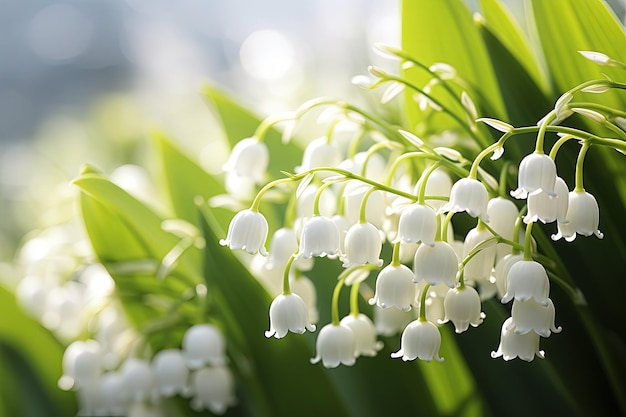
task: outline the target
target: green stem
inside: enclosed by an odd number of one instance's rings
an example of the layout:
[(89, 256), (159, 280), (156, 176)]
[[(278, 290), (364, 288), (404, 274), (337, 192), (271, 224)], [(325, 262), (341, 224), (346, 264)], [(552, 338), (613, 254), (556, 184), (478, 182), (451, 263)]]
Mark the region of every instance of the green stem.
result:
[(390, 146), (388, 142), (380, 142), (371, 146), (367, 151), (364, 159), (362, 165), (360, 175), (365, 176), (366, 176), (367, 164), (368, 166), (369, 161), (374, 154), (379, 151), (383, 149), (390, 148)]
[(532, 252), (531, 248), (532, 234), (532, 227), (534, 223), (533, 221), (526, 226), (525, 237), (524, 245), (523, 260), (526, 261), (532, 261)]
[(262, 142), (267, 134), (273, 126), (281, 122), (294, 120), (295, 116), (291, 114), (289, 115), (273, 115), (265, 119), (260, 123), (255, 132), (253, 136), (260, 142)]
[(420, 300), (420, 304), (419, 321), (423, 322), (427, 321), (426, 316), (426, 299), (428, 292), (429, 287), (430, 289), (430, 284), (427, 283), (422, 290), (422, 292)]
[(585, 192), (583, 181), (583, 172), (584, 160), (587, 152), (590, 146), (589, 141), (584, 141), (578, 155), (576, 164), (575, 179), (575, 185), (574, 192)]
[(289, 281), (290, 270), (295, 258), (298, 251), (295, 251), (290, 257), (285, 267), (283, 275), (283, 288), (282, 293), (283, 295), (287, 295), (291, 294), (290, 282)]
[(544, 118), (539, 128), (537, 136), (535, 149), (535, 153), (543, 155), (544, 153), (544, 146), (545, 134), (547, 127), (549, 123), (556, 119), (556, 112), (557, 111), (553, 110), (547, 114)]
[(348, 153), (347, 154), (347, 158), (350, 159), (354, 158), (358, 151), (359, 146), (364, 138), (366, 134), (367, 130), (365, 129), (361, 129), (358, 135), (351, 141)]
[(263, 196), (267, 191), (276, 186), (281, 184), (299, 180), (305, 177), (304, 176), (300, 177), (301, 176), (292, 176), (294, 177), (282, 178), (272, 181), (264, 186), (257, 194), (254, 199), (251, 205), (250, 210), (253, 212), (258, 212), (261, 200)]
[(333, 292), (332, 299), (331, 310), (332, 324), (336, 326), (340, 325), (339, 312), (338, 306), (339, 302), (339, 297), (340, 293), (345, 281), (345, 276), (340, 277), (335, 287)]
[(606, 106), (601, 104), (589, 102), (570, 102), (568, 107), (580, 107), (598, 111), (604, 114), (607, 114), (614, 117), (617, 116), (626, 118), (626, 112)]
[(449, 212), (448, 212), (445, 218), (441, 232), (441, 241), (446, 242), (447, 242), (448, 232), (448, 228), (452, 218), (455, 213), (455, 212), (451, 211)]
[(362, 200), (360, 204), (359, 217), (359, 224), (363, 224), (367, 223), (366, 212), (366, 210), (367, 202), (371, 194), (377, 190), (376, 187), (371, 187), (364, 195)]
[(398, 241), (394, 243), (392, 255), (392, 260), (390, 264), (391, 266), (396, 267), (401, 267), (400, 256), (401, 243), (402, 242)]
[(440, 162), (436, 162), (424, 171), (420, 179), (420, 186), (418, 192), (418, 204), (425, 205), (425, 193), (428, 179), (433, 172), (440, 166)]
[(322, 193), (325, 189), (333, 185), (332, 181), (327, 183), (324, 183), (319, 187), (317, 191), (314, 199), (313, 210), (313, 214), (316, 216), (321, 216), (320, 212), (319, 205)]
[(498, 195), (503, 198), (507, 198), (507, 184), (508, 174), (509, 168), (511, 164), (511, 161), (505, 160), (501, 169), (499, 179)]
[(350, 301), (350, 312), (354, 317), (358, 317), (360, 313), (359, 309), (358, 300), (359, 294), (360, 282), (356, 282), (351, 286)]
[(562, 137), (561, 137), (555, 142), (550, 151), (549, 156), (552, 160), (555, 160), (557, 154), (561, 147), (568, 141), (573, 139), (577, 139), (577, 138), (571, 135), (566, 135)]

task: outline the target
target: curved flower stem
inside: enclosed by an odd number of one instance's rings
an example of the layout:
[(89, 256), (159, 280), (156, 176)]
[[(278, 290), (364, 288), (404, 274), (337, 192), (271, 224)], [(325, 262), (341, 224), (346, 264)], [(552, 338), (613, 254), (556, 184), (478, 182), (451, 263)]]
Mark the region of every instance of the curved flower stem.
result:
[(507, 197), (507, 184), (508, 174), (509, 168), (511, 164), (511, 161), (507, 160), (505, 160), (501, 169), (499, 178), (499, 182), (498, 195), (503, 198)]
[[(484, 147), (488, 145), (488, 142), (483, 138), (477, 135), (475, 131), (463, 120), (446, 106), (427, 92), (401, 77), (385, 73), (381, 73), (381, 78), (391, 81), (394, 81), (403, 84), (407, 87), (427, 97), (431, 102), (440, 107), (443, 112), (453, 118), (463, 130), (467, 133), (480, 145)], [(463, 107), (465, 113), (465, 107)]]
[(359, 292), (361, 282), (356, 282), (351, 286), (350, 299), (350, 314), (354, 316), (354, 317), (358, 317), (360, 313), (359, 308), (358, 302)]
[(427, 283), (424, 287), (420, 298), (420, 304), (419, 319), (417, 319), (421, 322), (427, 321), (426, 316), (426, 299), (428, 292), (429, 287), (430, 289), (430, 284)]
[(454, 216), (455, 212), (451, 211), (449, 212), (448, 212), (442, 226), (440, 240), (444, 242), (447, 242), (448, 232), (448, 228), (452, 218)]
[(360, 205), (359, 216), (359, 224), (363, 224), (367, 223), (366, 212), (367, 201), (372, 193), (376, 191), (376, 187), (371, 187), (364, 195)]
[(323, 183), (318, 189), (315, 196), (314, 200), (313, 209), (313, 214), (316, 216), (321, 216), (320, 212), (319, 205), (321, 198), (322, 192), (327, 188), (333, 185), (332, 181), (327, 183)]
[(557, 140), (552, 147), (549, 153), (549, 157), (553, 160), (555, 160), (557, 154), (561, 147), (568, 141), (573, 139), (577, 140), (579, 139), (574, 136), (570, 135), (565, 135)]
[(282, 293), (283, 295), (287, 295), (291, 294), (291, 289), (289, 280), (290, 270), (293, 263), (298, 252), (297, 249), (290, 257), (285, 267), (283, 274), (283, 286)]
[(535, 222), (530, 222), (532, 223), (527, 224), (525, 234), (523, 257), (524, 262), (525, 261), (532, 261), (532, 252), (531, 248), (532, 236), (532, 227), (534, 223)]
[[(497, 243), (502, 243), (511, 246), (514, 252), (518, 252), (524, 249), (524, 246), (515, 241), (510, 240), (505, 238), (500, 235), (486, 223), (483, 223), (484, 227), (492, 234), (497, 238)], [(517, 233), (514, 232), (514, 238), (519, 235), (519, 227), (521, 227), (521, 217), (518, 217), (516, 220)]]
[(336, 285), (333, 291), (331, 309), (332, 325), (336, 326), (340, 325), (339, 312), (338, 310), (339, 298), (340, 293), (345, 281), (345, 276), (340, 276)]
[(547, 128), (549, 124), (557, 118), (557, 114), (556, 110), (552, 110), (544, 117), (539, 127), (536, 140), (535, 149), (535, 154), (544, 154), (544, 149), (545, 133)]
[(326, 132), (326, 144), (330, 145), (334, 131), (337, 125), (340, 121), (338, 118), (330, 122), (330, 123)]
[(350, 159), (354, 158), (358, 151), (359, 146), (364, 138), (368, 130), (364, 128), (360, 130), (360, 131), (356, 137), (351, 140), (348, 152), (347, 153), (347, 158)]
[(587, 152), (590, 146), (589, 141), (584, 141), (578, 155), (576, 164), (575, 177), (575, 185), (574, 192), (585, 192), (583, 181), (583, 172), (584, 160)]
[(272, 181), (264, 186), (257, 194), (254, 199), (251, 205), (250, 210), (254, 212), (258, 212), (260, 203), (263, 196), (267, 191), (276, 186), (282, 184), (302, 179), (305, 177), (295, 179), (298, 176), (290, 176), (292, 177), (282, 178)]
[(606, 106), (601, 104), (589, 102), (570, 102), (568, 107), (580, 107), (598, 111), (598, 112), (609, 115), (615, 117), (615, 116), (622, 117), (626, 118), (626, 112)]
[[(397, 147), (398, 145), (391, 141), (384, 141), (375, 144), (370, 147), (367, 151), (364, 159), (362, 165), (360, 175), (366, 176), (367, 166), (372, 156), (377, 152), (383, 149), (389, 149), (393, 148), (394, 143)], [(403, 150), (403, 147), (401, 147), (397, 150)]]
[(392, 260), (390, 264), (390, 265), (394, 267), (398, 267), (401, 266), (400, 257), (401, 242), (399, 241), (398, 241), (394, 243), (392, 255)]
[(418, 204), (425, 205), (425, 193), (428, 179), (433, 172), (440, 166), (440, 162), (436, 162), (424, 171), (420, 179), (420, 186), (418, 192)]
[(295, 120), (296, 118), (295, 114), (290, 113), (288, 114), (280, 114), (271, 116), (263, 120), (259, 125), (255, 131), (253, 137), (257, 139), (260, 142), (262, 142), (267, 134), (273, 126), (277, 124), (282, 122)]
[(503, 147), (508, 139), (516, 134), (514, 129), (502, 135), (498, 141), (484, 148), (476, 157), (472, 163), (469, 173), (468, 177), (472, 179), (477, 179), (478, 169), (480, 163), (485, 157), (499, 148)]

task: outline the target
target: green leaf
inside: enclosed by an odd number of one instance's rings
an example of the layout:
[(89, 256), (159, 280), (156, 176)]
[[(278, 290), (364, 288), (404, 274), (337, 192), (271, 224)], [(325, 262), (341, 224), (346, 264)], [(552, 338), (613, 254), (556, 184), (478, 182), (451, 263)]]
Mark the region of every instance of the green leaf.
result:
[[(196, 162), (182, 152), (163, 133), (157, 132), (152, 135), (157, 151), (158, 172), (162, 173), (162, 180), (169, 198), (169, 202), (175, 215), (199, 227), (199, 220), (196, 206), (194, 199), (198, 196), (202, 197), (205, 201), (217, 195), (225, 193), (223, 185), (199, 166)], [(233, 215), (230, 211), (223, 209), (214, 209), (220, 223), (224, 227)]]
[[(453, 66), (457, 71), (458, 75), (469, 83), (471, 88), (469, 92), (479, 109), (479, 116), (506, 119), (506, 112), (485, 47), (468, 10), (461, 0), (404, 0), (402, 4), (402, 48), (419, 61), (427, 66), (437, 63), (446, 63)], [(429, 74), (415, 68), (409, 68), (403, 72), (403, 76), (418, 86), (424, 86), (428, 80)], [(421, 121), (423, 116), (418, 113), (417, 107), (411, 96), (406, 96), (406, 110), (411, 129)], [(444, 96), (442, 100), (447, 107), (454, 111), (464, 120), (466, 119), (458, 105), (454, 104), (449, 98)], [(446, 125), (439, 124), (433, 129), (451, 125), (446, 119)]]
[[(495, 0), (479, 0), (479, 2), (485, 21), (478, 21), (479, 26), (484, 25), (487, 29), (515, 59), (524, 69), (527, 75), (543, 94), (547, 94), (549, 91), (548, 76), (538, 63), (538, 55), (531, 50), (528, 40), (506, 7), (501, 1)], [(495, 68), (499, 63), (498, 58), (491, 56), (491, 61)], [(516, 76), (512, 73), (508, 81), (516, 82)], [(507, 93), (501, 90), (503, 99), (506, 101)], [(486, 41), (488, 50), (490, 49), (489, 45)]]
[[(207, 102), (221, 120), (229, 144), (232, 148), (237, 142), (254, 134), (261, 121), (260, 119), (214, 86), (206, 85), (203, 90), (203, 94)], [(268, 169), (268, 173), (271, 178), (283, 177), (282, 171), (293, 172), (293, 167), (301, 162), (302, 150), (293, 140), (286, 144), (282, 143), (281, 135), (275, 128), (271, 128), (264, 139), (270, 154), (270, 161)]]
[(16, 303), (14, 296), (1, 286), (0, 288), (0, 359), (0, 414), (6, 416), (41, 417), (61, 417), (74, 415), (77, 410), (73, 393), (61, 391), (56, 384), (62, 373), (61, 365), (64, 348), (51, 333), (25, 314)]
[[(600, 0), (526, 0), (531, 9), (537, 35), (556, 91), (563, 92), (583, 82), (593, 79), (603, 79), (603, 73), (614, 79), (623, 79), (624, 70), (597, 65), (580, 55), (577, 51), (594, 51), (603, 53), (622, 62), (626, 61), (626, 37), (622, 26), (605, 3)], [(626, 95), (613, 91), (597, 95), (589, 93), (580, 95), (586, 101), (601, 102), (606, 105), (615, 106), (623, 109), (626, 104)]]

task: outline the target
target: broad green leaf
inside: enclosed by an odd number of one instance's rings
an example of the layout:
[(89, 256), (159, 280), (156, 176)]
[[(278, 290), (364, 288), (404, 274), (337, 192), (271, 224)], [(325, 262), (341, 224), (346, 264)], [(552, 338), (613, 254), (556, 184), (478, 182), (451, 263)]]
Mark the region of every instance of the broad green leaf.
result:
[[(206, 85), (203, 90), (203, 94), (210, 108), (214, 110), (221, 121), (229, 143), (232, 148), (237, 142), (254, 134), (261, 121), (257, 116), (236, 102), (214, 86)], [(302, 150), (293, 140), (286, 144), (282, 143), (281, 134), (275, 128), (271, 128), (265, 137), (265, 141), (270, 153), (270, 163), (268, 169), (268, 173), (271, 178), (283, 177), (282, 171), (292, 172), (294, 166), (299, 165), (302, 157)]]
[[(626, 61), (626, 38), (623, 27), (604, 2), (600, 0), (527, 0), (527, 6), (531, 8), (537, 35), (556, 90), (561, 93), (583, 82), (593, 79), (602, 79), (604, 74), (616, 80), (624, 80), (624, 70), (598, 65), (581, 56), (577, 51), (593, 51), (603, 53), (622, 62)], [(588, 94), (581, 95), (585, 101), (601, 102), (606, 105), (620, 106), (623, 110), (626, 103), (626, 96), (620, 92), (608, 92), (600, 95)]]
[(73, 393), (61, 391), (56, 384), (62, 373), (61, 365), (64, 348), (49, 332), (23, 312), (16, 303), (14, 296), (5, 289), (0, 286), (0, 358), (0, 415), (6, 416), (41, 417), (61, 417), (75, 415), (76, 407)]
[[(202, 197), (205, 201), (212, 197), (225, 193), (223, 185), (200, 167), (197, 163), (178, 149), (166, 135), (159, 132), (152, 134), (153, 141), (156, 147), (159, 166), (159, 171), (162, 175), (162, 181), (166, 189), (173, 211), (176, 216), (198, 226), (199, 220), (196, 206), (194, 200), (196, 196)], [(215, 212), (219, 222), (224, 227), (233, 215), (228, 211), (223, 209), (216, 209)]]
[[(484, 22), (479, 20), (478, 25), (484, 25), (491, 33), (506, 49), (525, 70), (528, 75), (535, 85), (539, 87), (539, 90), (545, 94), (549, 92), (548, 76), (538, 62), (538, 57), (530, 48), (528, 40), (515, 20), (502, 2), (498, 0), (478, 0), (484, 17)], [(491, 55), (491, 61), (495, 67), (499, 64), (498, 59)], [(511, 74), (509, 81), (513, 82), (517, 81), (515, 75)], [(503, 99), (506, 101), (507, 93), (501, 90)], [(487, 49), (490, 50), (489, 46), (487, 43)]]
[[(404, 0), (402, 4), (402, 48), (423, 64), (429, 66), (435, 63), (445, 63), (453, 66), (460, 77), (468, 82), (471, 89), (469, 92), (479, 109), (479, 116), (506, 119), (506, 112), (486, 50), (469, 12), (461, 0)], [(423, 119), (411, 95), (406, 94), (406, 111), (411, 129)], [(428, 74), (416, 68), (410, 68), (403, 71), (403, 76), (419, 87), (423, 87), (429, 78)], [(465, 116), (460, 111), (460, 107), (443, 95), (441, 101), (465, 121)], [(436, 129), (442, 130), (454, 127), (449, 118), (435, 126)]]

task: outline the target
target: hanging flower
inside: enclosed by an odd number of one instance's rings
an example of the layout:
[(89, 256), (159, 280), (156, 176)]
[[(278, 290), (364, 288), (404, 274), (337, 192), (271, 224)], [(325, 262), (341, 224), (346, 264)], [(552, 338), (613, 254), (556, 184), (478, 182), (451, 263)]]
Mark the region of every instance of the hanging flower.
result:
[(445, 296), (444, 301), (445, 319), (439, 323), (442, 324), (452, 320), (456, 333), (461, 333), (467, 330), (470, 324), (475, 327), (481, 324), (486, 316), (481, 310), (481, 303), (479, 294), (475, 289), (469, 286), (462, 286), (464, 287), (449, 289)]
[[(425, 195), (431, 196), (450, 197), (451, 190), (453, 185), (450, 177), (444, 169), (440, 167), (434, 170), (429, 176), (426, 183)], [(427, 199), (425, 203), (436, 211), (440, 209), (445, 204), (445, 200), (437, 200)], [(421, 177), (415, 187), (414, 193), (417, 195), (419, 191)]]
[(389, 337), (400, 333), (413, 318), (411, 312), (398, 309), (399, 308), (384, 308), (374, 305), (373, 310), (374, 322), (377, 334)]
[(518, 179), (518, 188), (510, 193), (514, 198), (521, 199), (525, 199), (530, 195), (538, 193), (542, 191), (550, 195), (554, 195), (554, 189), (556, 178), (556, 166), (553, 160), (545, 154), (533, 153), (523, 158), (519, 166)]
[(120, 373), (123, 383), (123, 398), (132, 401), (144, 401), (152, 398), (152, 394), (155, 386), (155, 379), (149, 362), (145, 360), (134, 358), (129, 358), (125, 360), (120, 369)]
[(225, 413), (228, 407), (235, 404), (234, 389), (234, 379), (231, 372), (227, 367), (219, 366), (220, 367), (203, 368), (197, 371), (192, 374), (191, 383), (194, 395), (191, 401), (191, 407), (196, 411), (208, 410), (215, 414), (221, 415)]
[(302, 298), (295, 293), (278, 295), (271, 303), (269, 312), (270, 320), (270, 329), (264, 333), (267, 338), (273, 337), (282, 338), (290, 331), (295, 333), (302, 334), (306, 330), (315, 331), (316, 327), (309, 321), (308, 312), (308, 308)]
[(226, 362), (225, 349), (225, 340), (220, 330), (216, 327), (210, 324), (198, 324), (190, 327), (184, 334), (182, 344), (183, 356), (188, 367), (193, 370), (208, 364), (213, 365), (221, 365)]
[[(487, 281), (491, 275), (492, 270), (495, 262), (496, 252), (495, 241), (493, 245), (484, 247), (465, 264), (464, 269), (464, 278), (479, 281)], [(470, 230), (465, 237), (463, 249), (463, 257), (465, 258), (474, 251), (476, 247), (487, 240), (494, 237), (488, 229), (481, 229), (477, 227)]]
[(62, 361), (63, 375), (60, 379), (58, 384), (61, 389), (68, 390), (74, 388), (80, 388), (87, 385), (98, 378), (101, 373), (102, 350), (100, 344), (94, 340), (89, 340), (85, 341), (76, 341), (70, 344), (65, 350)]
[(517, 262), (523, 260), (523, 254), (509, 254), (497, 262), (494, 273), (495, 283), (497, 287), (497, 291), (501, 299), (506, 292), (507, 280), (508, 274), (512, 266)]
[(538, 303), (532, 299), (525, 301), (514, 301), (511, 314), (512, 320), (506, 330), (512, 330), (518, 334), (525, 334), (532, 331), (543, 337), (549, 337), (552, 332), (558, 333), (563, 329), (560, 327), (556, 327), (554, 323), (555, 317), (555, 308), (551, 299), (548, 299), (548, 305), (543, 305)]
[(354, 332), (347, 326), (342, 324), (336, 325), (331, 323), (326, 325), (320, 330), (316, 343), (317, 356), (311, 359), (311, 364), (316, 364), (321, 360), (324, 367), (329, 368), (334, 368), (341, 364), (348, 366), (352, 366), (355, 362), (356, 358), (356, 342)]
[(414, 282), (418, 283), (423, 280), (432, 285), (436, 285), (442, 282), (446, 284), (449, 288), (454, 288), (459, 263), (456, 253), (449, 243), (441, 241), (436, 241), (433, 247), (426, 245), (420, 245), (415, 253), (414, 262), (414, 269), (415, 273)]
[(363, 314), (354, 315), (350, 314), (341, 320), (341, 325), (344, 325), (351, 329), (354, 334), (356, 347), (355, 350), (355, 355), (374, 356), (382, 349), (383, 345), (382, 341), (377, 341), (376, 336), (376, 329), (373, 323), (369, 317)]
[[(489, 218), (489, 226), (499, 235), (508, 240), (513, 240), (514, 229), (516, 220), (519, 215), (519, 211), (516, 205), (509, 199), (500, 197), (496, 197), (489, 200), (487, 211)], [(498, 243), (496, 247), (496, 262), (511, 252), (511, 246), (503, 243)]]
[(492, 351), (491, 358), (497, 358), (501, 357), (506, 361), (518, 358), (528, 362), (532, 361), (536, 355), (542, 359), (544, 358), (544, 352), (539, 349), (539, 335), (534, 332), (529, 332), (525, 334), (519, 334), (509, 329), (514, 319), (508, 318), (503, 324), (501, 334), (501, 340), (497, 351)]
[(298, 248), (297, 236), (295, 230), (291, 228), (284, 227), (277, 230), (274, 233), (270, 242), (270, 248), (266, 266), (268, 269), (284, 267), (290, 258)]
[(441, 336), (436, 325), (426, 320), (423, 321), (418, 319), (409, 323), (403, 332), (401, 339), (401, 347), (399, 351), (391, 354), (391, 358), (402, 358), (403, 361), (409, 361), (418, 358), (425, 361), (430, 362), (433, 358), (440, 363), (444, 359), (439, 356), (439, 350), (441, 342)]
[(304, 224), (301, 234), (299, 250), (299, 257), (306, 259), (314, 257), (334, 256), (340, 254), (340, 232), (336, 223), (329, 218), (324, 216), (315, 216), (308, 219)]
[(220, 245), (227, 246), (232, 250), (244, 250), (251, 254), (260, 253), (266, 257), (267, 252), (264, 246), (268, 233), (268, 223), (264, 216), (258, 212), (247, 209), (238, 212), (230, 222), (226, 239), (220, 240)]
[(559, 240), (562, 236), (567, 242), (572, 242), (576, 237), (576, 233), (587, 237), (593, 234), (600, 239), (605, 235), (598, 229), (599, 217), (599, 210), (597, 202), (595, 198), (592, 194), (582, 191), (571, 191), (568, 196), (568, 206), (566, 218), (566, 222), (558, 222), (558, 233), (552, 236), (552, 240)]
[(376, 289), (374, 297), (368, 301), (369, 303), (385, 309), (394, 306), (403, 311), (409, 311), (415, 298), (415, 286), (413, 282), (413, 273), (409, 268), (404, 265), (395, 265), (391, 264), (381, 270), (376, 279)]
[(529, 195), (527, 201), (528, 212), (523, 221), (527, 224), (533, 222), (540, 221), (545, 224), (553, 222), (558, 220), (559, 223), (567, 223), (566, 215), (568, 210), (569, 197), (568, 194), (569, 190), (563, 178), (557, 177), (555, 182), (554, 191), (555, 196), (552, 196), (545, 192), (536, 193)]
[(525, 301), (532, 298), (537, 302), (543, 305), (548, 305), (549, 282), (547, 274), (544, 267), (540, 263), (533, 261), (522, 260), (513, 264), (508, 274), (507, 279), (506, 292), (502, 299), (502, 303), (507, 303), (514, 298), (517, 301)]
[(238, 142), (233, 148), (228, 160), (223, 166), (224, 171), (228, 173), (234, 173), (237, 177), (249, 178), (258, 184), (264, 181), (269, 161), (269, 152), (265, 143), (260, 141), (256, 138), (247, 138)]
[(177, 394), (188, 396), (191, 392), (188, 383), (188, 376), (189, 372), (182, 351), (178, 349), (167, 349), (158, 352), (154, 357), (151, 364), (156, 385), (159, 394), (165, 397), (171, 397)]
[(487, 213), (488, 199), (489, 201), (488, 193), (484, 185), (478, 180), (470, 178), (463, 178), (453, 184), (450, 196), (450, 201), (441, 207), (440, 211), (445, 212), (449, 211), (456, 212), (461, 212), (466, 211), (471, 217), (481, 217), (486, 222), (490, 221)]
[(404, 243), (414, 243), (421, 242), (432, 247), (434, 244), (435, 237), (437, 230), (437, 216), (434, 210), (428, 206), (415, 203), (411, 205), (403, 210), (400, 216), (398, 227), (398, 240)]
[[(335, 167), (339, 165), (342, 159), (340, 150), (332, 144), (330, 144), (327, 137), (319, 137), (319, 138), (312, 140), (306, 147), (303, 154), (302, 165), (297, 167), (295, 171), (298, 173), (307, 171), (313, 168), (326, 167)], [(333, 174), (330, 172), (317, 172), (321, 179)]]
[(347, 233), (345, 239), (345, 254), (340, 258), (343, 262), (343, 267), (347, 268), (358, 265), (365, 265), (367, 262), (377, 266), (383, 265), (383, 260), (379, 258), (382, 247), (382, 242), (379, 230), (375, 226), (370, 223), (357, 223), (350, 228)]

